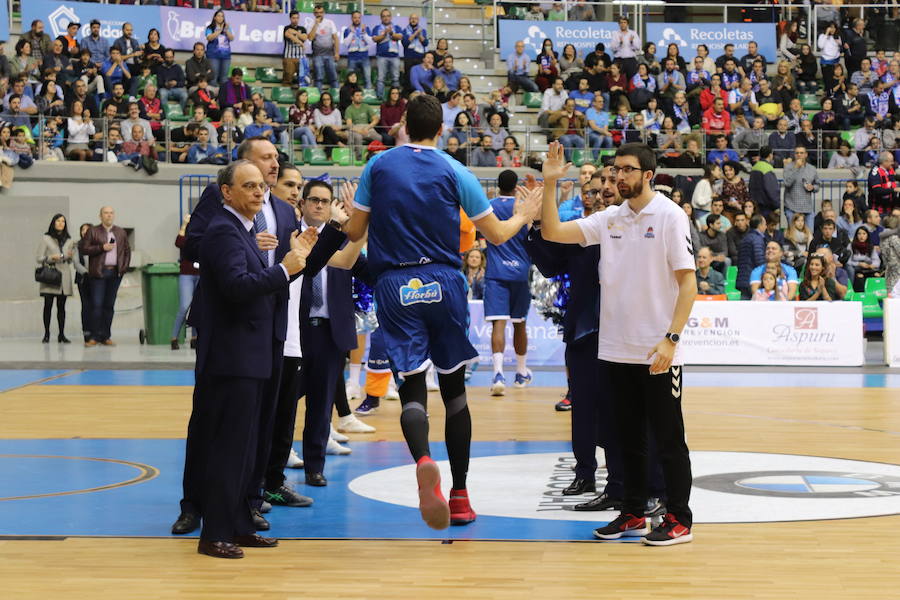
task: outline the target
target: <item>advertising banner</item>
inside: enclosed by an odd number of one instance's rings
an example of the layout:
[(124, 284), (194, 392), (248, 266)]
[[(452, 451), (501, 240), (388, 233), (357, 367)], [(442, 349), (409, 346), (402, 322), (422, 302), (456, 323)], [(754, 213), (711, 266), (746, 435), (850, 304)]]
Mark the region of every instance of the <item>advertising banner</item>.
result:
[(724, 46), (730, 43), (735, 45), (735, 55), (738, 60), (747, 53), (747, 44), (754, 40), (759, 46), (759, 51), (771, 65), (777, 58), (776, 25), (769, 23), (742, 23), (647, 23), (647, 38), (644, 42), (654, 42), (657, 47), (657, 55), (660, 59), (667, 54), (667, 45), (674, 43), (678, 45), (681, 55), (690, 66), (692, 60), (697, 54), (696, 47), (701, 44), (706, 44), (709, 49), (710, 56), (714, 59), (724, 54)]
[(883, 338), (884, 356), (885, 364), (891, 367), (896, 367), (900, 366), (900, 299), (896, 298), (886, 298), (883, 303), (884, 314), (883, 319)]
[(681, 340), (684, 361), (688, 364), (720, 365), (858, 366), (864, 363), (861, 302), (697, 302), (694, 306)]
[(507, 56), (515, 51), (515, 42), (522, 40), (525, 44), (525, 51), (533, 60), (540, 52), (544, 39), (552, 40), (555, 50), (561, 54), (565, 44), (572, 44), (581, 58), (593, 51), (597, 43), (602, 42), (608, 47), (613, 32), (619, 28), (615, 22), (549, 21), (525, 21), (504, 19), (498, 21), (500, 56), (501, 60), (505, 60)]
[(5, 41), (9, 39), (10, 27), (10, 16), (7, 2), (0, 2), (0, 40)]
[[(553, 323), (544, 319), (532, 306), (529, 311), (526, 321), (528, 337), (528, 363), (532, 366), (563, 366), (565, 346), (562, 342), (562, 335)], [(469, 339), (479, 354), (480, 363), (491, 365), (491, 343), (492, 323), (485, 321), (482, 300), (469, 301), (470, 319)], [(506, 333), (506, 350), (504, 356), (504, 364), (515, 364), (515, 356), (512, 340), (512, 326), (507, 322)]]
[[(142, 42), (146, 42), (148, 30), (156, 28), (160, 33), (162, 46), (189, 52), (195, 42), (207, 43), (204, 34), (215, 10), (160, 6), (119, 5), (43, 0), (30, 0), (22, 5), (23, 24), (38, 19), (44, 21), (46, 33), (54, 38), (65, 33), (67, 25), (74, 21), (82, 24), (78, 34), (83, 37), (90, 34), (89, 22), (94, 19), (101, 22), (101, 36), (111, 43), (120, 36), (123, 23), (130, 22), (134, 27), (136, 37)], [(283, 48), (283, 28), (289, 22), (286, 14), (228, 11), (227, 20), (235, 37), (231, 47), (234, 54), (256, 54), (281, 56)], [(325, 15), (334, 22), (342, 40), (344, 29), (350, 25), (350, 15)], [(363, 16), (363, 24), (370, 28), (381, 22), (377, 15)], [(313, 20), (312, 13), (301, 14), (300, 23), (309, 30)], [(408, 17), (394, 17), (392, 22), (398, 29), (408, 26)], [(420, 25), (427, 28), (427, 20), (421, 17)], [(374, 43), (369, 50), (374, 56)]]

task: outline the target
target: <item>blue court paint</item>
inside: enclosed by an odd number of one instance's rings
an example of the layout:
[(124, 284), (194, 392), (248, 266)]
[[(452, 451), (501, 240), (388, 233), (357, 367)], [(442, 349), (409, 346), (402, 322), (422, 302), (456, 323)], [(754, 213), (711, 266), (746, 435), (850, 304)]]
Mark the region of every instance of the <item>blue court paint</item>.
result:
[[(109, 536), (128, 537), (167, 536), (179, 509), (184, 444), (183, 440), (57, 439), (49, 440), (0, 440), (0, 482), (0, 535)], [(313, 497), (316, 503), (310, 508), (274, 507), (268, 518), (273, 525), (268, 535), (287, 538), (481, 539), (496, 540), (589, 540), (597, 522), (559, 521), (481, 516), (471, 525), (435, 532), (422, 522), (417, 509), (367, 499), (348, 490), (346, 485), (357, 477), (375, 470), (412, 463), (405, 444), (394, 442), (352, 442), (353, 456), (327, 458), (328, 487), (316, 488), (298, 483), (303, 471), (287, 471), (290, 481), (301, 493)], [(79, 457), (109, 458), (145, 464), (159, 469), (158, 477), (138, 484), (91, 493), (5, 501), (1, 498), (57, 491), (71, 491), (103, 485), (135, 476), (135, 468), (81, 460), (16, 458), (7, 455), (57, 455)], [(537, 452), (570, 453), (570, 444), (563, 442), (474, 442), (472, 457)], [(446, 460), (443, 444), (433, 444), (434, 459)]]
[(48, 377), (52, 377), (66, 372), (63, 370), (0, 370), (0, 392), (36, 382)]
[(47, 382), (47, 385), (75, 385), (152, 386), (194, 386), (194, 370), (90, 370), (75, 373)]

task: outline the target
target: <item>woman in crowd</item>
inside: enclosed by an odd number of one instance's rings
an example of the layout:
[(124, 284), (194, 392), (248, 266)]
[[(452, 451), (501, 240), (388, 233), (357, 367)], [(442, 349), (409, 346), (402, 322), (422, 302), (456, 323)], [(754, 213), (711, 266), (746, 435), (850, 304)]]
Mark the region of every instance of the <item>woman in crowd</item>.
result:
[(832, 278), (827, 276), (823, 258), (819, 255), (813, 255), (808, 258), (805, 272), (798, 291), (798, 298), (802, 301), (831, 301), (839, 298), (836, 287), (836, 281)]
[(682, 191), (679, 187), (672, 190), (670, 198), (675, 204), (681, 206), (684, 201), (684, 196)]
[(845, 191), (842, 197), (842, 201), (849, 198), (853, 200), (859, 214), (864, 215), (868, 207), (864, 191), (860, 187), (859, 183), (854, 180), (850, 180), (845, 183)]
[(440, 75), (436, 75), (433, 80), (431, 89), (429, 93), (437, 98), (442, 104), (447, 102), (452, 92), (447, 86), (444, 77)]
[[(638, 70), (632, 78), (628, 85), (628, 97), (631, 105), (636, 108), (641, 108), (645, 107), (651, 98), (655, 97), (656, 88), (657, 86), (655, 77), (652, 76), (646, 64), (642, 63), (638, 65)], [(616, 107), (618, 105), (610, 105)]]
[(140, 110), (140, 117), (149, 122), (154, 136), (157, 140), (165, 140), (165, 132), (162, 127), (165, 116), (160, 98), (157, 95), (157, 88), (153, 83), (149, 83), (145, 86), (143, 95), (138, 99), (138, 103)]
[(701, 247), (699, 231), (696, 225), (695, 216), (695, 211), (691, 202), (687, 200), (683, 200), (680, 205), (686, 214), (689, 222), (692, 247), (695, 256)]
[(654, 97), (647, 102), (647, 107), (640, 112), (644, 119), (644, 128), (647, 133), (655, 136), (661, 129), (665, 116), (663, 112), (658, 106), (658, 100)]
[(852, 198), (844, 198), (842, 201), (841, 210), (837, 220), (837, 225), (839, 229), (843, 229), (851, 239), (855, 234), (855, 229), (862, 224), (862, 218)]
[(658, 149), (677, 156), (682, 148), (682, 134), (675, 129), (674, 121), (671, 117), (667, 116), (663, 120), (660, 130), (656, 137), (656, 144)]
[(699, 44), (697, 47), (697, 56), (703, 59), (703, 69), (707, 71), (711, 75), (716, 72), (716, 68), (714, 60), (710, 56), (708, 46), (705, 44)]
[(385, 145), (389, 146), (396, 145), (396, 139), (389, 133), (401, 119), (406, 111), (407, 100), (401, 97), (400, 89), (396, 87), (391, 87), (388, 94), (388, 99), (381, 105), (379, 123), (376, 129), (381, 133), (384, 140)]
[(474, 94), (472, 87), (471, 82), (469, 78), (465, 76), (460, 78), (459, 83), (458, 91), (460, 91), (463, 95), (468, 94)]
[(314, 123), (315, 127), (318, 132), (317, 141), (323, 142), (327, 147), (326, 153), (330, 156), (332, 148), (336, 146), (345, 146), (348, 136), (343, 124), (341, 113), (333, 104), (333, 99), (330, 92), (323, 92), (320, 97), (320, 101), (314, 111)]
[(802, 44), (800, 48), (800, 53), (794, 71), (796, 76), (797, 88), (800, 93), (815, 93), (818, 88), (817, 76), (818, 68), (818, 64), (810, 46), (807, 44)]
[(849, 78), (842, 64), (836, 63), (833, 67), (832, 82), (831, 87), (825, 87), (824, 90), (826, 97), (837, 97), (846, 94)]
[(513, 168), (521, 167), (523, 163), (523, 159), (517, 139), (512, 136), (505, 137), (503, 149), (498, 154), (499, 162), (498, 166), (502, 167)]
[[(157, 29), (153, 28), (148, 31), (148, 41), (143, 47), (142, 64), (149, 64), (151, 71), (156, 76), (159, 67), (163, 62), (166, 49), (160, 42), (160, 34)], [(207, 51), (207, 57), (209, 57), (209, 51)]]
[(678, 44), (674, 43), (670, 43), (667, 47), (667, 53), (663, 62), (668, 59), (672, 59), (675, 63), (675, 68), (683, 74), (687, 72), (686, 64), (683, 58), (680, 54), (680, 49)]
[(609, 106), (614, 110), (618, 108), (623, 97), (627, 98), (629, 83), (627, 78), (617, 63), (613, 63), (610, 67), (606, 75), (606, 86), (609, 96)]
[(743, 214), (745, 215), (748, 221), (755, 215), (759, 213), (757, 203), (753, 199), (749, 198), (743, 202), (742, 209)]
[(222, 115), (216, 95), (212, 93), (209, 87), (209, 83), (204, 75), (199, 75), (197, 82), (197, 87), (190, 95), (191, 102), (195, 106), (204, 106), (207, 115), (211, 121), (219, 121)]
[(542, 50), (535, 60), (538, 66), (538, 72), (534, 80), (541, 92), (550, 87), (553, 81), (559, 75), (558, 54), (553, 48), (553, 43), (551, 39), (545, 38), (542, 44)]
[(15, 47), (15, 55), (9, 60), (10, 74), (10, 83), (14, 80), (23, 77), (30, 83), (37, 81), (40, 75), (40, 61), (32, 57), (32, 44), (24, 38), (20, 38)]
[(560, 74), (564, 79), (576, 72), (583, 71), (584, 67), (583, 61), (578, 55), (573, 44), (566, 44), (559, 59)]
[(781, 95), (783, 107), (787, 108), (791, 100), (797, 97), (797, 93), (795, 77), (791, 72), (789, 63), (785, 61), (780, 61), (776, 68), (776, 74), (772, 79), (772, 88), (776, 93)]
[(444, 59), (449, 53), (449, 45), (446, 38), (439, 38), (436, 43), (435, 50), (433, 51), (434, 57), (434, 62), (433, 64), (435, 69), (440, 69), (443, 65)]
[(716, 190), (720, 188), (720, 182), (722, 175), (719, 166), (713, 163), (706, 163), (703, 168), (704, 170), (703, 176), (695, 187), (691, 201), (695, 213), (694, 219), (700, 221), (704, 220), (710, 211), (711, 204), (713, 199), (719, 197), (719, 195)]
[(799, 38), (799, 20), (792, 20), (785, 26), (782, 29), (779, 39), (778, 55), (782, 62), (794, 62), (797, 58), (799, 54), (799, 47), (796, 43)]
[(44, 300), (43, 314), (44, 336), (42, 342), (46, 344), (50, 338), (50, 324), (53, 304), (55, 299), (57, 308), (58, 338), (58, 343), (71, 343), (64, 334), (66, 317), (65, 308), (67, 297), (72, 295), (73, 291), (75, 275), (74, 261), (75, 249), (74, 241), (69, 234), (65, 217), (61, 214), (56, 214), (51, 220), (47, 232), (43, 235), (37, 251), (36, 261), (38, 265), (46, 265), (54, 267), (60, 273), (61, 277), (59, 284), (40, 283), (39, 292)]
[(352, 97), (356, 90), (362, 90), (362, 88), (358, 82), (358, 75), (357, 71), (353, 70), (347, 73), (345, 80), (339, 90), (339, 95), (338, 108), (343, 114), (346, 110), (352, 103)]
[(733, 221), (733, 215), (742, 212), (744, 203), (750, 199), (747, 184), (741, 176), (743, 169), (738, 162), (728, 161), (722, 165), (722, 175), (723, 175), (721, 196), (724, 200), (725, 204), (725, 210), (729, 215), (729, 219)]
[(96, 128), (91, 118), (90, 111), (84, 109), (81, 101), (74, 100), (71, 107), (71, 115), (67, 120), (66, 126), (67, 138), (66, 156), (69, 160), (78, 161), (89, 161), (93, 154), (93, 150), (89, 146), (91, 138), (96, 132)]
[(477, 131), (471, 125), (469, 115), (465, 110), (456, 115), (454, 126), (449, 135), (459, 142), (458, 148), (466, 152), (477, 147), (480, 142), (480, 136)]
[(482, 300), (484, 296), (486, 257), (483, 251), (476, 247), (466, 252), (464, 257), (462, 270), (468, 284), (468, 295), (470, 300)]
[(213, 83), (218, 86), (224, 85), (228, 81), (231, 61), (231, 42), (235, 39), (230, 26), (226, 21), (224, 11), (220, 9), (214, 13), (211, 21), (204, 31), (207, 42), (206, 55), (211, 64), (213, 73)]
[(754, 294), (752, 298), (753, 301), (787, 301), (787, 285), (786, 280), (782, 280), (782, 285), (778, 286), (778, 279), (772, 271), (767, 270), (762, 273), (760, 286)]
[(81, 306), (81, 320), (83, 337), (85, 342), (89, 341), (93, 337), (89, 328), (92, 305), (90, 291), (90, 284), (88, 278), (89, 256), (83, 254), (80, 248), (82, 242), (93, 224), (89, 223), (83, 223), (79, 228), (79, 241), (76, 247), (76, 251), (73, 257), (73, 262), (76, 272), (75, 279), (78, 289)]
[(795, 213), (784, 234), (785, 243), (788, 254), (786, 261), (799, 269), (805, 264), (807, 254), (807, 249), (811, 241), (813, 236), (806, 223), (804, 215)]
[[(817, 41), (817, 46), (820, 53), (820, 60), (824, 87), (827, 96), (834, 87), (834, 74), (836, 65), (839, 63), (841, 55), (841, 41), (838, 26), (832, 22), (827, 24), (823, 31), (819, 35)], [(801, 49), (801, 63), (803, 59), (803, 49)]]
[(813, 117), (813, 123), (814, 129), (818, 132), (822, 140), (822, 147), (825, 149), (838, 149), (840, 138), (838, 131), (839, 129), (836, 112), (833, 109), (833, 99), (827, 97), (822, 100), (822, 110)]
[[(179, 309), (172, 328), (170, 346), (172, 350), (179, 350), (179, 345), (178, 339), (192, 301), (193, 295), (199, 280), (199, 271), (194, 265), (193, 261), (186, 259), (183, 251), (186, 241), (186, 229), (192, 216), (188, 213), (184, 215), (182, 223), (175, 240), (175, 246), (179, 248), (180, 258), (180, 268), (178, 281), (179, 295)], [(196, 342), (196, 329), (192, 329), (192, 335), (189, 342), (190, 348), (195, 348)]]
[(243, 139), (243, 135), (232, 108), (228, 107), (222, 111), (220, 125), (216, 130), (220, 145), (226, 150), (231, 150), (229, 145), (236, 147)]
[(848, 269), (852, 274), (854, 292), (865, 292), (865, 280), (870, 277), (882, 277), (880, 252), (870, 241), (870, 235), (867, 227), (858, 227), (855, 232), (851, 244), (851, 256), (848, 262)]
[(641, 64), (647, 67), (647, 73), (654, 76), (658, 75), (661, 70), (660, 64), (656, 57), (656, 45), (652, 42), (644, 43), (643, 52), (636, 57), (639, 68)]
[(290, 106), (288, 118), (290, 123), (294, 125), (293, 134), (294, 140), (300, 141), (301, 145), (304, 149), (317, 146), (313, 111), (308, 102), (308, 93), (305, 89), (301, 88), (296, 95), (294, 104)]
[(67, 113), (64, 101), (59, 96), (57, 92), (57, 85), (55, 81), (48, 79), (43, 82), (41, 92), (35, 99), (35, 103), (40, 114), (45, 117), (54, 116), (62, 116)]

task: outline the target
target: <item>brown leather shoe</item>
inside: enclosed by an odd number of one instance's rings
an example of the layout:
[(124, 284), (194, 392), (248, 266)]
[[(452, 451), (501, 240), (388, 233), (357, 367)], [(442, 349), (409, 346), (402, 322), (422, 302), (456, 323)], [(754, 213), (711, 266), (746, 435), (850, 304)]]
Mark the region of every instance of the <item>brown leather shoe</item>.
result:
[(97, 342), (94, 340), (92, 339), (85, 342), (85, 347), (92, 347), (97, 345)]
[(101, 342), (101, 343), (106, 346), (116, 346), (116, 343), (110, 339), (108, 339)]
[(275, 547), (278, 546), (278, 540), (275, 538), (262, 537), (257, 534), (251, 534), (253, 535), (234, 536), (234, 543), (238, 546), (244, 547), (265, 548)]
[(198, 553), (217, 558), (238, 559), (244, 557), (244, 553), (236, 544), (228, 542), (201, 540), (198, 542)]

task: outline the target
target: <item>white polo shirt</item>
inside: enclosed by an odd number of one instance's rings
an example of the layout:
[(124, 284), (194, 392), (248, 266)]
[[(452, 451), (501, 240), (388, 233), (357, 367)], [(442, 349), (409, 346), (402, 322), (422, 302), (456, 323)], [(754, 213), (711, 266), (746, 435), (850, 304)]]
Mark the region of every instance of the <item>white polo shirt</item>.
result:
[[(664, 337), (670, 326), (679, 291), (674, 270), (695, 270), (688, 217), (681, 208), (662, 194), (657, 193), (647, 206), (638, 214), (632, 211), (627, 201), (577, 221), (588, 245), (602, 245), (599, 267), (602, 295), (600, 312), (598, 357), (609, 362), (649, 365), (653, 361), (646, 356)], [(672, 365), (682, 365), (678, 346)]]

